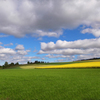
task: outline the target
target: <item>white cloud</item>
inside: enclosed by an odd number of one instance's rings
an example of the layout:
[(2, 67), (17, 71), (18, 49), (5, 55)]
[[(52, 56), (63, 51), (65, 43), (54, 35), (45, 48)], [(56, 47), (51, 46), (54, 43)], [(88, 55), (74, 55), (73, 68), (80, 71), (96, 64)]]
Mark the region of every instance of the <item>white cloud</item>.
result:
[[(98, 0), (59, 0), (37, 0), (0, 0), (0, 32), (3, 33), (10, 35), (13, 35), (17, 37), (22, 37), (26, 35), (27, 34), (32, 34), (32, 36), (39, 37), (41, 36), (58, 37), (63, 34), (61, 33), (62, 28), (72, 29), (84, 24), (90, 26), (100, 22), (100, 1)], [(52, 30), (51, 32), (48, 30)], [(96, 36), (98, 36), (97, 34)]]
[(55, 60), (55, 62), (64, 62), (68, 60), (65, 59), (57, 59), (59, 60)]
[(5, 54), (0, 54), (0, 57), (5, 57)]
[(99, 29), (93, 28), (87, 28), (81, 31), (84, 35), (86, 33), (93, 34), (95, 37), (99, 37), (100, 35), (100, 29), (98, 28)]
[(38, 50), (35, 49), (33, 52), (37, 52)]
[(17, 45), (15, 49), (18, 50), (24, 50), (24, 46), (22, 45)]
[(42, 40), (44, 38), (40, 37), (39, 36), (38, 40)]
[(16, 54), (16, 53), (13, 49), (9, 48), (1, 48), (0, 50), (0, 54)]
[(95, 58), (100, 58), (100, 52), (98, 53), (91, 54), (83, 55), (79, 55), (76, 60), (86, 59)]
[(2, 43), (3, 42), (0, 42), (0, 46)]
[(87, 39), (81, 40), (71, 41), (67, 41), (63, 40), (65, 41), (59, 40), (55, 43), (53, 42), (46, 43), (44, 42), (41, 42), (41, 50), (44, 51), (54, 50), (61, 49), (83, 49), (96, 48), (100, 48), (100, 38), (97, 38), (93, 39)]
[(18, 50), (17, 53), (21, 55), (27, 55), (27, 51), (23, 50)]
[[(38, 37), (48, 36), (49, 37), (58, 37), (63, 34), (62, 33), (61, 31), (53, 32), (45, 32), (41, 30), (36, 30), (36, 32), (34, 33), (37, 33), (32, 35)], [(38, 38), (40, 39), (42, 38)]]
[[(8, 48), (1, 46), (0, 47), (0, 61), (6, 62), (4, 61), (6, 61), (10, 63), (12, 62), (16, 63), (17, 62), (24, 64), (22, 63), (27, 63), (27, 61), (32, 61), (34, 59), (42, 59), (40, 57), (36, 56), (31, 56), (27, 53), (32, 51), (30, 50), (23, 50), (25, 49), (24, 46), (19, 44), (20, 45), (17, 45), (16, 49)], [(7, 43), (7, 45), (8, 45), (8, 44)]]
[(27, 56), (18, 55), (20, 56), (15, 56), (9, 61), (12, 62), (10, 61), (14, 62), (27, 63), (27, 61), (32, 61), (32, 59), (40, 59), (40, 57), (33, 56), (25, 57)]
[(29, 51), (30, 53), (30, 50), (26, 50), (20, 49), (22, 50), (19, 50), (16, 52), (20, 55), (27, 55), (28, 53)]
[(46, 60), (46, 58), (41, 58), (42, 60)]
[(63, 55), (57, 55), (49, 54), (44, 57), (53, 58), (68, 58), (73, 57), (75, 56)]
[(70, 55), (76, 55), (85, 54), (92, 53), (99, 50), (100, 49), (64, 49), (60, 50), (53, 50), (49, 51), (51, 50), (47, 51), (43, 51), (41, 50), (40, 49), (39, 54), (57, 54)]
[(8, 43), (10, 44), (6, 44), (3, 46), (10, 46), (14, 44), (12, 43)]
[(0, 37), (8, 37), (8, 35), (0, 35)]
[(43, 57), (47, 58), (51, 59), (49, 58), (53, 59), (51, 58), (56, 58), (58, 60), (54, 60), (57, 62), (66, 61), (71, 61), (76, 57), (72, 55), (68, 55), (56, 54), (57, 55), (53, 54), (49, 54)]
[[(86, 39), (82, 40), (70, 41), (66, 41), (58, 40), (56, 43), (52, 42), (47, 43), (43, 42), (41, 42), (41, 50), (37, 53), (40, 54), (49, 54), (44, 57), (53, 58), (65, 58), (63, 57), (68, 58), (74, 59), (70, 57), (74, 57), (76, 55), (79, 57), (76, 59), (89, 58), (96, 57), (100, 57), (100, 38), (96, 38), (94, 39)], [(80, 56), (83, 55), (85, 56)]]

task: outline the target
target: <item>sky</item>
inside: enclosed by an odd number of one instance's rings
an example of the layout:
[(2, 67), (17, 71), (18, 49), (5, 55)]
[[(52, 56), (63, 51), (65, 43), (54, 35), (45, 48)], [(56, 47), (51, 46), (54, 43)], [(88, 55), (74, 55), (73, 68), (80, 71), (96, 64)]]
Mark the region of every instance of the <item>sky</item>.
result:
[(13, 63), (19, 62), (20, 64), (24, 64), (28, 61), (33, 62), (37, 60), (39, 61), (50, 62), (63, 62), (74, 61), (83, 59), (96, 58), (100, 57), (100, 1), (98, 0), (0, 0), (0, 65), (3, 65), (5, 61), (10, 62), (8, 63), (15, 62)]

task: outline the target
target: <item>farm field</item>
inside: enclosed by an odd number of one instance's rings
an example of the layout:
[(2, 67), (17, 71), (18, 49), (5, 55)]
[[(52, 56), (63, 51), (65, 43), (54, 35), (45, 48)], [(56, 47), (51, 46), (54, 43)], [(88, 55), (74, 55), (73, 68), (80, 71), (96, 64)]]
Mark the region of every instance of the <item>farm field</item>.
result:
[(0, 70), (0, 100), (100, 100), (100, 69), (96, 69), (90, 68), (92, 69), (8, 69)]
[(41, 67), (43, 66), (39, 67), (39, 66), (35, 68), (90, 68), (94, 67), (92, 68), (100, 67), (100, 62), (83, 62), (81, 63), (74, 63), (70, 64), (58, 65), (45, 66)]
[(29, 64), (23, 65), (19, 65), (16, 67), (12, 67), (9, 69), (28, 69), (41, 68), (82, 68), (91, 67), (89, 68), (94, 67), (100, 67), (100, 59), (96, 60), (91, 60), (81, 61), (67, 62), (62, 62), (54, 63), (50, 63), (36, 64)]

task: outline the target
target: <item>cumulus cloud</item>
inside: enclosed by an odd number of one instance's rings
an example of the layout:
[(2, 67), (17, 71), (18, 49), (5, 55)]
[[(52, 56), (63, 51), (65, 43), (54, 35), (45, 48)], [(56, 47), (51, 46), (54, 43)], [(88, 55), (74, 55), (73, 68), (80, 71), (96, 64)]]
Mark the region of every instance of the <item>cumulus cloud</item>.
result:
[(6, 44), (3, 46), (10, 46), (14, 44), (12, 43), (8, 43), (10, 44)]
[(65, 59), (57, 59), (59, 60), (55, 60), (55, 62), (64, 62), (68, 60)]
[(13, 58), (9, 61), (12, 62), (16, 62), (14, 63), (18, 62), (23, 63), (27, 63), (27, 61), (32, 61), (32, 59), (40, 59), (40, 57), (32, 56), (28, 56), (28, 57), (20, 55), (18, 56), (13, 56)]
[(19, 50), (16, 52), (20, 55), (27, 55), (29, 51), (30, 53), (30, 50)]
[(91, 27), (87, 28), (83, 28), (83, 31), (82, 29), (81, 33), (86, 34), (87, 33), (92, 34), (96, 37), (100, 37), (100, 22), (98, 22), (96, 23), (91, 25)]
[(44, 57), (53, 58), (74, 58), (74, 56), (64, 55), (57, 55), (49, 54)]
[[(37, 33), (32, 35), (32, 36), (41, 37), (45, 36), (52, 37), (58, 37), (63, 34), (62, 33), (61, 31), (53, 32), (45, 32), (41, 30), (38, 30), (34, 33)], [(41, 38), (38, 39), (41, 40)]]
[(66, 61), (71, 61), (76, 57), (72, 55), (73, 56), (69, 55), (65, 55), (59, 54), (54, 55), (56, 54), (49, 54), (43, 57), (51, 59), (54, 58), (58, 59), (54, 61), (57, 61), (55, 62)]
[[(26, 34), (30, 34), (33, 36), (37, 37), (41, 36), (58, 37), (62, 34), (62, 28), (68, 29), (72, 29), (77, 27), (80, 25), (85, 25), (90, 26), (100, 22), (100, 1), (98, 0), (59, 0), (37, 0), (0, 0), (0, 32), (3, 33), (10, 35), (13, 35), (17, 37), (22, 37), (26, 35)], [(51, 31), (48, 30), (53, 30)], [(96, 36), (98, 36), (97, 34)]]
[(39, 54), (49, 54), (47, 53), (52, 54), (57, 54), (70, 55), (76, 55), (85, 54), (92, 53), (99, 50), (100, 49), (63, 49), (61, 50), (53, 50), (49, 51), (51, 50), (47, 51), (43, 51), (41, 50), (40, 49)]
[(30, 52), (32, 50), (25, 50), (24, 46), (19, 44), (20, 45), (17, 45), (15, 49), (17, 53), (17, 54), (22, 55), (27, 55), (29, 51)]
[(34, 49), (33, 53), (34, 52), (37, 52), (38, 50)]
[(18, 50), (17, 53), (21, 55), (27, 55), (27, 51), (23, 50)]
[(100, 35), (100, 28), (96, 29), (97, 28), (87, 28), (81, 31), (84, 35), (86, 33), (93, 34), (95, 37), (99, 37)]
[(2, 43), (3, 42), (0, 42), (0, 46)]
[[(82, 40), (70, 41), (66, 41), (58, 40), (56, 43), (52, 42), (47, 43), (43, 42), (41, 42), (41, 50), (37, 53), (40, 54), (49, 54), (45, 56), (49, 58), (58, 58), (60, 57), (61, 58), (67, 57), (65, 58), (71, 58), (69, 57), (77, 55), (78, 57), (78, 58), (82, 59), (83, 58), (88, 58), (92, 57), (91, 58), (95, 57), (100, 57), (100, 38), (97, 38), (93, 39), (86, 39)], [(85, 55), (83, 56), (80, 55)], [(97, 55), (98, 53), (98, 56)], [(91, 56), (88, 56), (89, 55)]]
[(84, 55), (79, 55), (76, 60), (86, 59), (95, 58), (100, 58), (100, 52), (98, 53), (96, 53)]
[(60, 49), (83, 49), (96, 48), (100, 48), (100, 38), (97, 38), (93, 39), (89, 39), (79, 40), (73, 41), (69, 41), (63, 40), (65, 41), (59, 40), (55, 43), (53, 42), (46, 43), (44, 42), (41, 42), (41, 49), (42, 51), (46, 51)]
[[(12, 62), (17, 63), (15, 62), (23, 63), (27, 63), (27, 61), (32, 61), (32, 59), (42, 59), (40, 57), (36, 56), (30, 56), (29, 57), (28, 52), (31, 52), (31, 50), (25, 50), (24, 46), (19, 44), (20, 45), (17, 45), (16, 49), (8, 48), (1, 46), (0, 47), (0, 61), (5, 61), (3, 62), (8, 61), (10, 64)], [(7, 43), (7, 45), (8, 45), (8, 44)]]
[(18, 50), (24, 50), (25, 49), (23, 45), (17, 45), (15, 49)]
[(8, 35), (0, 35), (0, 37), (8, 37)]
[(5, 54), (0, 54), (0, 57), (5, 57)]
[(9, 48), (0, 48), (0, 54), (16, 54), (16, 53), (13, 49)]

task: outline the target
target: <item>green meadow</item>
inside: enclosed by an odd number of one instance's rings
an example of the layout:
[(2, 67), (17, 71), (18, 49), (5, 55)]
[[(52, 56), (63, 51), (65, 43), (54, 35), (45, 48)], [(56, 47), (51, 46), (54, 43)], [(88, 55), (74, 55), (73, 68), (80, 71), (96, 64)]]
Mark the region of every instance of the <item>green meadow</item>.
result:
[(0, 70), (0, 100), (100, 100), (100, 69), (96, 69), (90, 68), (92, 69), (4, 69)]

